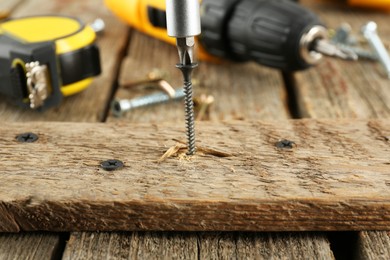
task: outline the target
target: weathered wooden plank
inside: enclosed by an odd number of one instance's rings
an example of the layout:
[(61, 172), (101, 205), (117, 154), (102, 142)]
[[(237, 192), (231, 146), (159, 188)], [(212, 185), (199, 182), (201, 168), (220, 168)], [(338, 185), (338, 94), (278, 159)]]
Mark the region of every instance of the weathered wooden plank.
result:
[(205, 233), (200, 236), (199, 250), (200, 254), (200, 259), (303, 259), (335, 259), (329, 247), (328, 241), (324, 235), (300, 233), (210, 233)]
[[(388, 118), (390, 115), (390, 100), (389, 81), (383, 74), (381, 66), (378, 62), (363, 60), (356, 62), (343, 61), (330, 58), (326, 58), (321, 64), (309, 70), (303, 72), (297, 73), (296, 79), (299, 109), (304, 117), (317, 118), (342, 117), (357, 118), (379, 118), (383, 117)], [(341, 23), (349, 23), (353, 29), (353, 33), (359, 36), (361, 26), (371, 20), (375, 21), (378, 25), (378, 30), (383, 41), (390, 42), (390, 28), (388, 25), (388, 14), (379, 12), (370, 12), (363, 10), (350, 8), (341, 2), (329, 1), (323, 1), (301, 0), (302, 4), (306, 6), (318, 14), (323, 21), (331, 28), (335, 28), (339, 27)]]
[(308, 259), (334, 259), (326, 238), (322, 235), (295, 233), (286, 234), (278, 233), (213, 233), (176, 233), (136, 232), (134, 233), (74, 233), (68, 243), (67, 249), (64, 254), (64, 259), (298, 259), (304, 256)]
[[(52, 109), (43, 113), (39, 113), (32, 111), (24, 111), (16, 107), (3, 98), (0, 98), (0, 119), (8, 121), (53, 121), (96, 121), (102, 119), (102, 114), (107, 102), (115, 76), (116, 67), (119, 60), (119, 54), (125, 43), (128, 29), (122, 24), (106, 10), (101, 2), (91, 1), (50, 1), (30, 0), (18, 5), (18, 9), (13, 13), (13, 17), (18, 17), (28, 15), (46, 14), (50, 13), (76, 16), (85, 22), (92, 22), (95, 18), (100, 17), (105, 21), (107, 29), (104, 34), (97, 40), (101, 51), (101, 57), (103, 68), (103, 72), (88, 89), (77, 95), (65, 99), (59, 108)], [(33, 236), (30, 239), (27, 234), (20, 235), (26, 243), (37, 244), (33, 241), (41, 240), (42, 244), (46, 239), (46, 243), (50, 245), (53, 234), (41, 234), (41, 237)], [(17, 257), (21, 244), (12, 241), (8, 241), (8, 254), (10, 258), (21, 259)], [(4, 214), (0, 225), (5, 225), (4, 230), (10, 229), (14, 231), (17, 226), (11, 218), (8, 222), (3, 222)], [(8, 1), (3, 1), (2, 7), (12, 7), (17, 1)], [(34, 251), (30, 251), (30, 256), (26, 255), (27, 258), (33, 258)], [(50, 250), (46, 254), (51, 255)], [(101, 93), (96, 96), (96, 92)]]
[(83, 233), (73, 233), (64, 253), (64, 259), (162, 259), (197, 259), (198, 252), (197, 245), (197, 233), (156, 233), (148, 232), (144, 233), (140, 232), (128, 233), (95, 233), (85, 232)]
[[(263, 119), (272, 119), (277, 118), (286, 119), (290, 116), (286, 106), (286, 94), (281, 76), (279, 72), (254, 64), (235, 64), (231, 63), (221, 64), (213, 64), (205, 62), (200, 62), (199, 67), (194, 70), (194, 94), (196, 98), (202, 95), (211, 95), (215, 99), (207, 119), (212, 121), (238, 119), (256, 120)], [(182, 84), (182, 76), (179, 70), (175, 68), (178, 58), (176, 47), (156, 40), (135, 31), (132, 36), (128, 55), (121, 68), (120, 81), (122, 86), (130, 82), (136, 82), (145, 78), (147, 74), (157, 69), (172, 86), (179, 88)], [(184, 122), (184, 108), (182, 102), (172, 103), (139, 109), (127, 113), (119, 121), (130, 121), (134, 123), (147, 122)], [(157, 88), (149, 89), (134, 87), (130, 89), (119, 88), (116, 99), (129, 99), (149, 94), (156, 91), (162, 91)], [(118, 121), (118, 119), (110, 117), (108, 121)]]
[(63, 260), (70, 259), (130, 259), (130, 250), (132, 238), (131, 234), (127, 233), (94, 233), (88, 232), (78, 233), (74, 232), (69, 240), (65, 251), (63, 255)]
[(15, 259), (29, 259), (33, 260), (48, 259), (55, 259), (55, 257), (61, 256), (61, 250), (60, 237), (55, 234), (29, 233), (27, 234), (2, 234), (0, 237), (0, 259), (8, 260)]
[(10, 103), (3, 96), (0, 100), (0, 115), (3, 120), (18, 121), (96, 121), (102, 119), (104, 110), (108, 101), (119, 61), (119, 55), (127, 41), (127, 27), (118, 21), (107, 9), (102, 7), (103, 3), (92, 0), (86, 1), (79, 1), (75, 0), (65, 1), (52, 1), (32, 0), (26, 2), (22, 5), (13, 13), (13, 17), (17, 17), (29, 15), (56, 14), (76, 16), (85, 22), (91, 22), (98, 17), (103, 19), (106, 24), (106, 30), (103, 36), (99, 37), (98, 43), (101, 53), (102, 74), (95, 80), (91, 86), (81, 93), (73, 96), (65, 98), (58, 108), (49, 109), (43, 113), (39, 113), (35, 111), (23, 110)]
[[(52, 230), (56, 231), (101, 230), (199, 230), (279, 231), (286, 230), (389, 230), (390, 203), (389, 146), (390, 126), (388, 120), (357, 121), (318, 121), (304, 120), (284, 122), (239, 122), (219, 124), (199, 124), (199, 146), (206, 146), (232, 155), (225, 158), (200, 153), (188, 160), (173, 158), (158, 164), (159, 157), (174, 143), (171, 139), (180, 138), (185, 134), (176, 126), (112, 124), (31, 123), (27, 125), (14, 123), (1, 127), (1, 155), (4, 174), (0, 175), (0, 182), (4, 184), (0, 192), (0, 200), (22, 230)], [(127, 165), (121, 170), (110, 173), (99, 168), (100, 161), (113, 158), (121, 160)], [(41, 137), (37, 143), (21, 144), (15, 141), (15, 134), (26, 131), (36, 132)], [(295, 142), (292, 149), (278, 149), (274, 144), (283, 138)]]
[[(379, 63), (362, 60), (356, 63), (339, 61), (329, 58), (315, 68), (297, 75), (297, 83), (298, 103), (302, 116), (319, 118), (328, 117), (389, 118), (390, 114), (390, 92), (388, 86), (388, 80), (383, 75), (383, 71)], [(373, 20), (378, 24), (379, 34), (388, 46), (389, 39), (388, 14), (379, 12), (370, 12), (347, 7), (345, 3), (324, 1), (300, 0), (301, 3), (315, 11), (330, 28), (335, 28), (346, 22), (352, 26), (353, 34), (360, 36), (360, 27), (368, 21)], [(359, 240), (357, 252), (349, 252), (349, 255), (354, 255), (362, 259), (388, 259), (389, 244), (382, 242), (388, 235), (384, 232), (376, 232), (370, 233), (362, 232), (359, 236)]]
[(377, 259), (390, 259), (390, 236), (389, 232), (360, 232), (358, 244), (358, 255), (359, 259), (368, 259), (372, 260)]

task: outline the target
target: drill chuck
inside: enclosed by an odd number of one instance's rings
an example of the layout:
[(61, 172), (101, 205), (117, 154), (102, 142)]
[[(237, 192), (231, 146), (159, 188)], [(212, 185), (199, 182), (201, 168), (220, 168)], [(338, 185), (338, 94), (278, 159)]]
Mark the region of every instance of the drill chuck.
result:
[[(288, 71), (302, 70), (312, 65), (318, 61), (318, 55), (314, 59), (314, 54), (309, 51), (303, 49), (311, 44), (303, 45), (301, 40), (314, 27), (323, 26), (315, 14), (304, 8), (289, 0), (203, 0), (202, 5), (202, 33), (200, 40), (205, 49), (212, 54), (220, 57), (229, 58), (238, 61), (254, 61), (267, 66)], [(307, 56), (306, 53), (312, 53)]]
[(169, 36), (179, 38), (183, 38), (187, 37), (196, 36), (201, 33), (199, 4), (199, 0), (167, 0), (166, 3), (167, 27), (167, 31)]

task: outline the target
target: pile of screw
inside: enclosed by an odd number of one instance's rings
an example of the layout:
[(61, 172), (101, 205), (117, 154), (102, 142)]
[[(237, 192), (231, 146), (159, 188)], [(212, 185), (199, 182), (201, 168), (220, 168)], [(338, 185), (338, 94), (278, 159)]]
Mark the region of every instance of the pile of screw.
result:
[(333, 43), (335, 43), (339, 48), (355, 52), (358, 55), (359, 59), (367, 59), (380, 62), (383, 67), (385, 71), (385, 75), (390, 79), (390, 56), (382, 41), (377, 32), (377, 25), (374, 21), (370, 21), (361, 27), (361, 32), (364, 39), (369, 45), (372, 49), (364, 49), (358, 46), (359, 42), (355, 36), (351, 35), (351, 28), (348, 24), (344, 24), (339, 27), (336, 31), (332, 39)]

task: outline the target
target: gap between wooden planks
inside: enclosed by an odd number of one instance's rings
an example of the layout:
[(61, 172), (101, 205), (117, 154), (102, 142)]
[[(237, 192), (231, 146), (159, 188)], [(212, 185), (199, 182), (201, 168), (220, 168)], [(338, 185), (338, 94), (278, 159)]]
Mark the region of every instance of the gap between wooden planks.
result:
[[(294, 120), (274, 122), (263, 122), (197, 123), (198, 144), (233, 155), (229, 157), (218, 157), (200, 154), (188, 159), (171, 158), (161, 163), (156, 162), (174, 143), (173, 139), (184, 138), (184, 131), (181, 126), (83, 123), (9, 123), (0, 126), (1, 135), (0, 214), (0, 231), (9, 232), (40, 230), (59, 231), (169, 230), (184, 231), (268, 231), (390, 230), (390, 122), (386, 120)], [(125, 163), (125, 168), (108, 173), (99, 167), (100, 162), (107, 159), (119, 159)], [(14, 137), (21, 132), (34, 132), (40, 136), (36, 143), (18, 143)], [(295, 142), (292, 149), (275, 148), (275, 143), (283, 139)]]

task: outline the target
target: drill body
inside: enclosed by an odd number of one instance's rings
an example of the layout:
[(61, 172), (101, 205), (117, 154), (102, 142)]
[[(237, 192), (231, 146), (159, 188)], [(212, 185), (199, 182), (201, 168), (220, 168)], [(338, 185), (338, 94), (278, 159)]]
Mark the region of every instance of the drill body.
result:
[[(316, 63), (321, 59), (321, 55), (312, 50), (313, 45), (309, 41), (326, 38), (326, 30), (315, 14), (290, 0), (202, 0), (200, 6), (201, 24), (202, 34), (197, 38), (198, 56), (201, 60), (211, 60), (226, 59), (236, 61), (254, 61), (260, 64), (286, 71), (292, 71), (305, 69)], [(130, 26), (144, 33), (175, 45), (175, 39), (167, 36), (165, 4), (165, 0), (104, 0), (107, 7)], [(312, 30), (315, 26), (323, 29), (314, 31), (315, 35)]]

